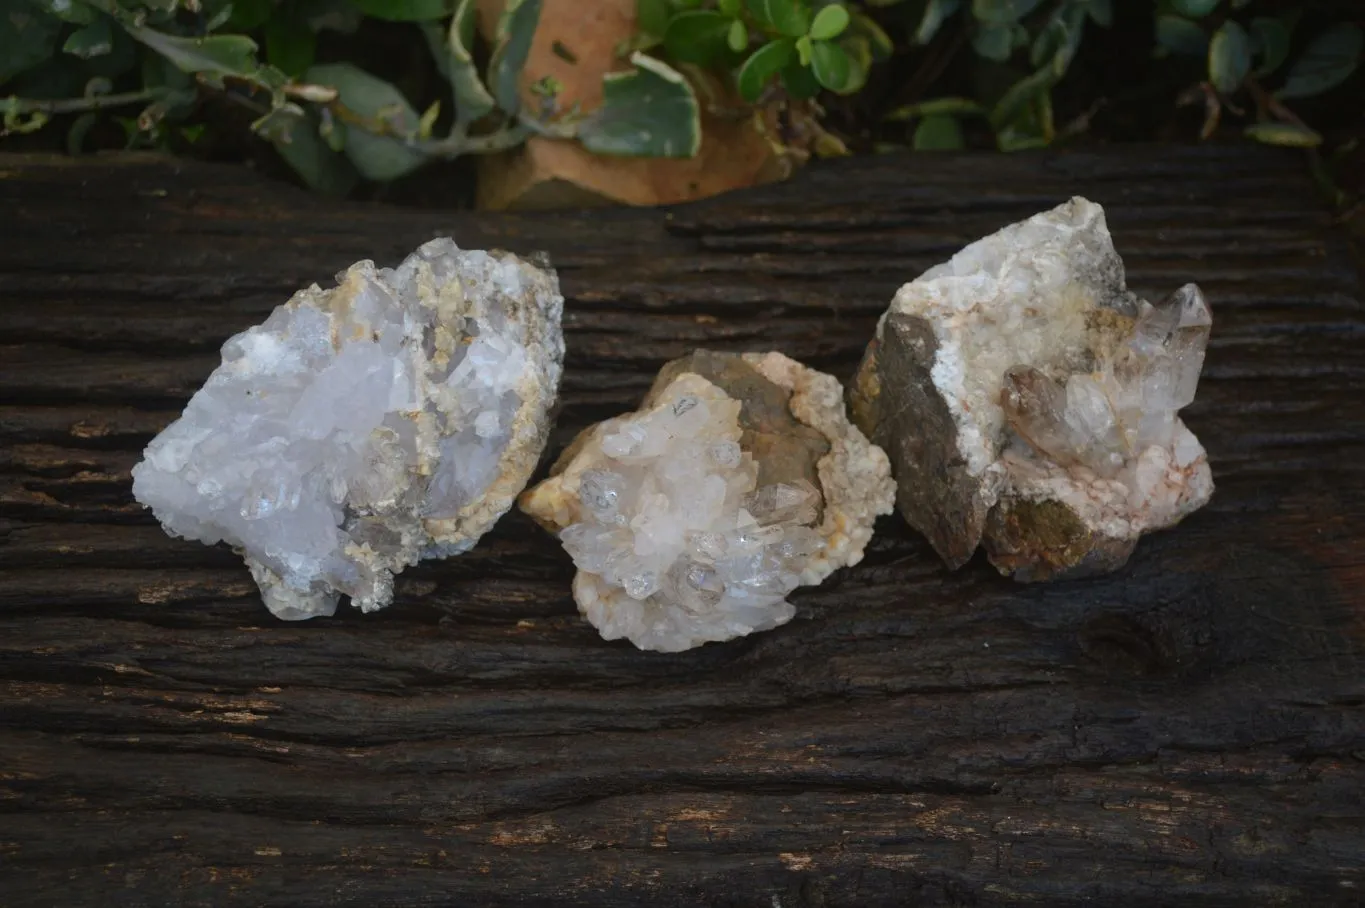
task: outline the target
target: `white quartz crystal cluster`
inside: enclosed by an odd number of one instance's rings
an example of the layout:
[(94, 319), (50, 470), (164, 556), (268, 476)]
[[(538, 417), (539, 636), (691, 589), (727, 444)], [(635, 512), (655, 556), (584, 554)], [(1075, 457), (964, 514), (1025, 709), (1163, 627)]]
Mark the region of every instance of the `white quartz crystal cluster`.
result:
[(288, 620), (331, 614), (343, 593), (365, 611), (381, 608), (392, 599), (393, 574), (423, 558), (465, 552), (508, 509), (530, 476), (545, 445), (564, 355), (560, 322), (563, 302), (554, 273), (507, 253), (461, 250), (448, 238), (430, 241), (392, 270), (363, 260), (339, 275), (336, 289), (304, 288), (262, 323), (228, 340), (222, 349), (222, 362), (176, 420), (151, 442), (134, 472), (134, 495), (154, 512), (169, 533), (211, 544), (225, 541), (242, 554), (271, 612)]
[[(668, 368), (639, 411), (598, 424), (581, 435), (557, 465), (554, 476), (524, 496), (521, 506), (558, 535), (578, 569), (572, 588), (581, 611), (606, 639), (626, 638), (642, 649), (676, 651), (782, 625), (795, 613), (785, 597), (801, 584), (816, 584), (836, 568), (860, 560), (876, 515), (891, 511), (894, 489), (886, 456), (846, 420), (839, 382), (778, 354), (710, 355), (708, 377), (693, 371)], [(784, 412), (726, 393), (727, 378), (731, 390), (749, 386), (759, 394), (776, 393)]]
[(1213, 487), (1204, 449), (1176, 414), (1194, 400), (1211, 324), (1209, 309), (1199, 288), (1191, 283), (1157, 305), (1142, 301), (1131, 335), (1116, 350), (1100, 349), (1093, 372), (1069, 375), (1059, 382), (1032, 366), (1015, 366), (1006, 372), (1002, 408), (1015, 435), (1003, 453), (1013, 495), (1034, 498), (1055, 497), (1067, 503), (1110, 536), (1129, 537), (1149, 528), (1168, 525), (1207, 500)]
[(1174, 524), (1209, 500), (1213, 484), (1204, 450), (1176, 414), (1193, 400), (1211, 324), (1209, 308), (1197, 286), (1187, 285), (1154, 306), (1126, 289), (1123, 264), (1113, 246), (1101, 206), (1076, 198), (978, 241), (900, 289), (881, 322), (850, 393), (855, 421), (890, 452), (900, 490), (899, 508), (954, 568), (966, 561), (981, 542), (998, 568), (1025, 581), (1111, 570), (1125, 562), (1142, 533)]

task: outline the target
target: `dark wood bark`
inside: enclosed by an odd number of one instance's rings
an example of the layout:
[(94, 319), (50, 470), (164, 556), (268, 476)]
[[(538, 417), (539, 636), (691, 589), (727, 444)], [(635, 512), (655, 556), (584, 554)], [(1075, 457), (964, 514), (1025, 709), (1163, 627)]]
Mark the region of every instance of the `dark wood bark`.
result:
[[(1293, 156), (1239, 147), (995, 156), (876, 157), (815, 169), (788, 183), (675, 210), (490, 216), (366, 207), (317, 199), (235, 169), (139, 157), (67, 161), (0, 156), (0, 905), (780, 906), (1357, 904), (1365, 892), (1365, 322), (1360, 276)], [(672, 656), (606, 643), (577, 617), (567, 588), (572, 567), (554, 540), (512, 514), (470, 555), (405, 572), (390, 610), (291, 625), (272, 620), (231, 553), (168, 538), (130, 497), (129, 468), (217, 362), (217, 346), (304, 286), (367, 256), (390, 265), (422, 240), (447, 232), (463, 245), (549, 251), (563, 278), (569, 358), (557, 445), (591, 422), (635, 405), (658, 366), (695, 348), (778, 349), (847, 379), (894, 288), (968, 241), (1074, 194), (1104, 203), (1133, 288), (1152, 297), (1197, 279), (1216, 318), (1203, 385), (1185, 419), (1210, 449), (1218, 490), (1211, 504), (1176, 529), (1147, 538), (1124, 571), (1092, 580), (1029, 588), (1001, 579), (979, 558), (952, 574), (899, 518), (884, 519), (864, 563), (798, 595), (799, 618), (781, 630)]]

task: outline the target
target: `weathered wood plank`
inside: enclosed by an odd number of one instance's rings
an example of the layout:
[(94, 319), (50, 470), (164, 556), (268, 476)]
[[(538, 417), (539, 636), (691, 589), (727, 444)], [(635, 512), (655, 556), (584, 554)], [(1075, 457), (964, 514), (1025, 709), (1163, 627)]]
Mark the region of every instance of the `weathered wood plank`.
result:
[[(239, 170), (135, 156), (74, 161), (0, 156), (0, 297), (0, 905), (757, 905), (1357, 905), (1365, 892), (1365, 320), (1360, 274), (1289, 156), (1239, 147), (976, 157), (870, 158), (814, 169), (791, 182), (675, 210), (493, 216), (329, 203)], [(172, 418), (217, 361), (216, 346), (302, 287), (367, 256), (388, 264), (431, 235), (552, 255), (568, 298), (566, 404), (555, 441), (635, 403), (659, 364), (694, 347), (780, 349), (846, 378), (894, 288), (967, 241), (1078, 193), (1104, 203), (1133, 287), (1153, 296), (1191, 278), (1207, 289), (1216, 317), (1204, 384), (1186, 419), (1208, 446), (1219, 486), (1212, 504), (1176, 529), (1145, 540), (1128, 569), (1110, 577), (1043, 588), (1008, 584), (979, 562), (950, 575), (898, 517), (884, 520), (864, 562), (797, 596), (798, 619), (774, 633), (670, 656), (605, 643), (574, 614), (564, 553), (525, 518), (512, 514), (471, 554), (404, 573), (392, 609), (294, 625), (273, 621), (231, 553), (167, 538), (130, 498), (128, 472), (148, 438)]]

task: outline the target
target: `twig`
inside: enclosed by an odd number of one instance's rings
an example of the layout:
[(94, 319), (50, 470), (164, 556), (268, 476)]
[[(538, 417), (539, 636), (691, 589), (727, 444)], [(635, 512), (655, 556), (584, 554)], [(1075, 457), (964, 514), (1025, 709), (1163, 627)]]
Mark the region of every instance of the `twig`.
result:
[(471, 153), (489, 153), (508, 149), (520, 144), (532, 135), (532, 131), (520, 123), (488, 134), (476, 136), (454, 135), (445, 139), (427, 140), (412, 138), (406, 141), (407, 146), (425, 155), (435, 157), (452, 158)]
[(159, 98), (163, 92), (158, 89), (117, 94), (99, 95), (81, 98), (50, 100), (14, 98), (0, 99), (0, 110), (16, 114), (35, 113), (44, 113), (54, 115), (69, 113), (101, 110), (114, 107), (153, 101)]
[(1310, 127), (1291, 110), (1263, 88), (1254, 76), (1248, 76), (1244, 83), (1253, 96), (1258, 106), (1262, 110), (1270, 113), (1282, 121), (1292, 124), (1306, 130), (1312, 131)]

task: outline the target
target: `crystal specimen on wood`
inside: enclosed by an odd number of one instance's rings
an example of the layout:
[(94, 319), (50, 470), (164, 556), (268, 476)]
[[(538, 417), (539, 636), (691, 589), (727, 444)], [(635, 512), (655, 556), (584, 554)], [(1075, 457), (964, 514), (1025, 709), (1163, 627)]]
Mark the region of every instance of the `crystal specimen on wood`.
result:
[(563, 358), (562, 302), (555, 274), (508, 253), (461, 250), (448, 238), (426, 243), (393, 270), (361, 261), (339, 275), (336, 289), (306, 288), (273, 312), (265, 322), (230, 339), (222, 347), (222, 362), (176, 420), (151, 442), (133, 473), (135, 498), (152, 508), (168, 533), (213, 544), (224, 540), (242, 554), (271, 612), (284, 619), (332, 615), (342, 593), (365, 612), (381, 608), (392, 599), (393, 574), (422, 559), (465, 552), (510, 507), (533, 471), (545, 446)]
[(1126, 288), (1123, 264), (1112, 243), (1101, 206), (1078, 198), (978, 241), (900, 289), (881, 321), (849, 394), (854, 421), (890, 454), (898, 485), (898, 507), (952, 568), (964, 564), (981, 543), (998, 569), (1026, 582), (1112, 571), (1126, 562), (1142, 533), (1174, 524), (1209, 500), (1213, 486), (1205, 451), (1176, 413), (1193, 401), (1212, 319), (1200, 289), (1191, 283), (1156, 305), (1139, 299)]
[(785, 597), (800, 585), (817, 584), (837, 568), (860, 561), (876, 516), (893, 510), (894, 488), (887, 456), (847, 420), (838, 381), (779, 354), (733, 354), (699, 351), (664, 367), (638, 411), (597, 424), (580, 434), (556, 463), (550, 478), (523, 494), (520, 507), (559, 537), (578, 568), (572, 590), (581, 611), (606, 639), (626, 638), (642, 649), (673, 652), (782, 625), (795, 613)]

